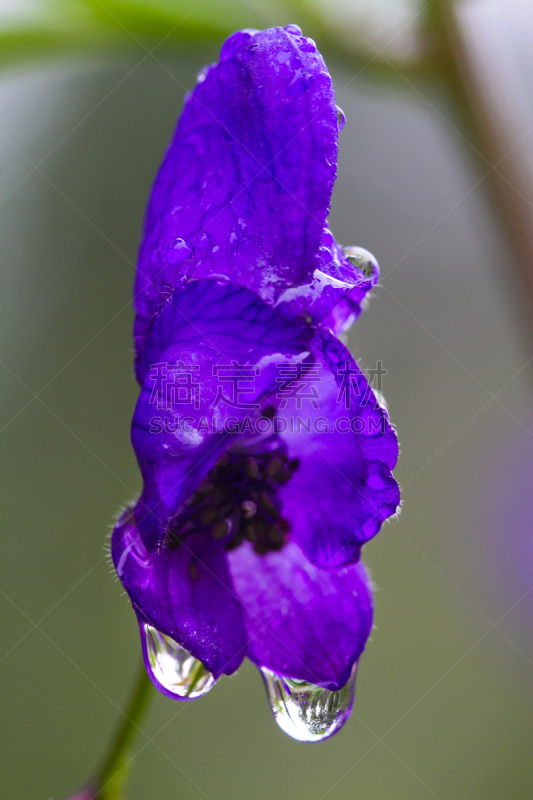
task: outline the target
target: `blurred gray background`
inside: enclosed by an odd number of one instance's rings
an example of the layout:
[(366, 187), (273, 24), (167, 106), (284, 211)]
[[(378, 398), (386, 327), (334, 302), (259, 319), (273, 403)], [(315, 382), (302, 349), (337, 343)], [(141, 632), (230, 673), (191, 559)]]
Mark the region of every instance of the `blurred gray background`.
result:
[[(363, 367), (385, 366), (384, 393), (403, 448), (396, 475), (403, 488), (403, 511), (364, 551), (377, 587), (375, 629), (360, 667), (355, 710), (346, 728), (333, 740), (310, 747), (290, 740), (274, 725), (258, 672), (248, 663), (201, 700), (180, 705), (157, 694), (141, 737), (127, 795), (132, 800), (427, 800), (529, 800), (533, 794), (531, 739), (533, 732), (533, 491), (533, 423), (529, 307), (524, 286), (464, 142), (444, 101), (423, 83), (400, 89), (381, 88), (329, 57), (338, 99), (348, 119), (340, 138), (340, 163), (329, 224), (340, 242), (368, 247), (381, 262), (382, 280), (367, 311), (350, 332), (350, 346)], [(170, 57), (78, 56), (5, 69), (0, 76), (0, 313), (1, 509), (4, 549), (0, 576), (3, 797), (13, 800), (60, 800), (90, 776), (125, 702), (140, 654), (135, 618), (105, 559), (106, 538), (118, 507), (139, 492), (140, 478), (128, 437), (137, 391), (132, 372), (130, 298), (137, 244), (150, 185), (197, 69), (217, 58), (218, 45), (203, 43)]]

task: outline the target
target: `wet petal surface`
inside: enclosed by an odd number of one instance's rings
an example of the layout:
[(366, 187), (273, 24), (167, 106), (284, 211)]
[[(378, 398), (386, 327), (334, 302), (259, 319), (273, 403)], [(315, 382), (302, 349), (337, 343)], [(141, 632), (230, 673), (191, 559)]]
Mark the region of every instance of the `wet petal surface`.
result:
[[(316, 409), (312, 407), (312, 398), (301, 403), (302, 409), (297, 411), (297, 397), (277, 413), (285, 420), (283, 436), (291, 458), (298, 458), (300, 465), (291, 480), (280, 492), (284, 515), (290, 520), (291, 534), (315, 563), (329, 567), (359, 559), (361, 546), (378, 532), (384, 520), (396, 512), (399, 502), (399, 489), (391, 473), (397, 461), (398, 444), (386, 412), (380, 406), (366, 379), (346, 347), (326, 330), (320, 330), (312, 345), (314, 360), (313, 372)], [(291, 430), (291, 416), (295, 421)]]
[(138, 265), (135, 293), (136, 322), (135, 327), (136, 351), (140, 350), (148, 332), (168, 293), (192, 278), (224, 276), (259, 293), (265, 299), (273, 303), (286, 288), (309, 283), (318, 264), (317, 256), (321, 243), (336, 172), (338, 140), (337, 112), (330, 75), (313, 42), (290, 30), (275, 28), (256, 33), (238, 32), (225, 43), (219, 64), (206, 69), (186, 104), (152, 191)]
[[(147, 340), (139, 366), (143, 387), (136, 408), (132, 425), (132, 442), (142, 471), (144, 486), (140, 502), (142, 512), (137, 523), (145, 544), (150, 549), (157, 547), (164, 537), (168, 519), (189, 496), (232, 439), (232, 434), (212, 431), (224, 430), (229, 419), (239, 420), (251, 413), (257, 413), (261, 398), (276, 386), (276, 363), (282, 358), (302, 358), (308, 351), (311, 331), (286, 319), (251, 292), (235, 285), (206, 280), (191, 283), (167, 302)], [(239, 386), (242, 390), (235, 408), (216, 400), (219, 387), (223, 389), (236, 373), (244, 375)], [(183, 380), (187, 381), (185, 397)]]
[(216, 679), (224, 672), (230, 674), (239, 666), (246, 652), (246, 640), (240, 604), (235, 595), (227, 567), (224, 548), (208, 535), (192, 535), (180, 546), (172, 550), (165, 548), (156, 553), (149, 553), (144, 546), (135, 522), (133, 510), (127, 510), (113, 531), (112, 554), (117, 573), (131, 600), (141, 623), (150, 625), (157, 631), (175, 641), (203, 663)]
[(241, 601), (248, 642), (247, 656), (257, 664), (281, 675), (305, 681), (333, 690), (339, 689), (346, 684), (368, 638), (372, 621), (372, 605), (367, 575), (362, 564), (353, 564), (339, 568), (321, 569), (311, 563), (296, 543), (291, 542), (280, 552), (257, 556), (248, 542), (228, 554), (229, 567), (235, 590)]

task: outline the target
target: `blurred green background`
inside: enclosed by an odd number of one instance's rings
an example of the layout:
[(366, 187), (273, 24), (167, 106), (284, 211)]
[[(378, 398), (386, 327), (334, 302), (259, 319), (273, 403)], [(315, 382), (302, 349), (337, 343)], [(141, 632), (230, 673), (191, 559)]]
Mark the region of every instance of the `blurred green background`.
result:
[[(364, 551), (377, 587), (375, 629), (360, 668), (356, 704), (351, 721), (335, 739), (316, 746), (302, 745), (284, 736), (271, 717), (259, 675), (249, 663), (198, 702), (180, 704), (155, 696), (126, 792), (129, 800), (427, 800), (529, 800), (533, 795), (532, 737), (533, 733), (533, 420), (531, 374), (530, 299), (519, 247), (487, 186), (471, 122), (460, 115), (460, 99), (422, 57), (440, 22), (424, 27), (440, 0), (423, 7), (411, 2), (238, 3), (219, 0), (0, 3), (0, 175), (1, 333), (0, 380), (1, 512), (4, 548), (0, 576), (3, 797), (13, 800), (59, 800), (84, 782), (102, 754), (129, 691), (140, 653), (135, 619), (103, 552), (116, 509), (140, 490), (139, 473), (128, 437), (137, 391), (132, 372), (130, 296), (145, 201), (187, 90), (201, 65), (215, 60), (225, 34), (235, 28), (299, 22), (324, 50), (347, 125), (340, 136), (339, 173), (329, 222), (339, 241), (372, 249), (381, 263), (383, 277), (368, 310), (349, 333), (349, 345), (364, 368), (381, 360), (387, 371), (383, 388), (403, 449), (396, 475), (403, 488), (403, 511)], [(471, 5), (484, 32), (475, 58), (498, 57), (503, 40), (515, 62), (500, 95), (502, 105), (519, 91), (523, 100), (513, 121), (524, 181), (533, 160), (533, 60), (528, 49), (533, 19), (526, 3), (475, 0)], [(522, 212), (533, 215), (526, 188), (521, 186)]]

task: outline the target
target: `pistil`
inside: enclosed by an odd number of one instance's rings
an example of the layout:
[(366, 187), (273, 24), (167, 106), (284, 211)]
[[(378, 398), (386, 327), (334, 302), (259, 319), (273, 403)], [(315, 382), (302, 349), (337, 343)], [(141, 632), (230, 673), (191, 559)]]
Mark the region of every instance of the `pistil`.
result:
[(215, 539), (227, 539), (226, 548), (231, 551), (247, 540), (253, 544), (255, 553), (262, 554), (282, 549), (286, 542), (290, 527), (288, 522), (282, 515), (282, 507), (278, 492), (279, 488), (290, 479), (298, 467), (298, 459), (289, 460), (284, 446), (280, 445), (274, 450), (250, 455), (237, 451), (226, 451), (219, 459), (170, 525), (166, 541), (170, 550), (179, 546), (185, 537), (191, 533), (208, 531)]

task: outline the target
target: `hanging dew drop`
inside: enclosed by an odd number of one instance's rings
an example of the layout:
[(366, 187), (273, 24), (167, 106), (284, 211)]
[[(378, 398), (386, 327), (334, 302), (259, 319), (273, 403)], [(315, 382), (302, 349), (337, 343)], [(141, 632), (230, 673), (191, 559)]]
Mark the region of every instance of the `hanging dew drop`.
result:
[(342, 109), (338, 106), (336, 106), (337, 114), (337, 120), (338, 128), (339, 132), (342, 131), (345, 126), (346, 122), (346, 118), (345, 114)]
[(349, 680), (340, 690), (331, 691), (307, 682), (287, 678), (265, 668), (261, 669), (271, 710), (278, 725), (287, 734), (298, 741), (309, 742), (319, 742), (329, 738), (338, 732), (349, 718), (354, 700), (357, 665), (355, 663)]
[(367, 278), (371, 278), (375, 284), (379, 276), (379, 265), (376, 258), (367, 250), (363, 248), (354, 246), (350, 246), (341, 248), (348, 261), (358, 268)]
[(215, 683), (213, 675), (203, 666), (202, 662), (195, 658), (185, 649), (172, 639), (148, 624), (144, 624), (140, 630), (145, 639), (147, 668), (153, 681), (166, 692), (180, 699), (195, 699), (203, 696), (208, 693)]

